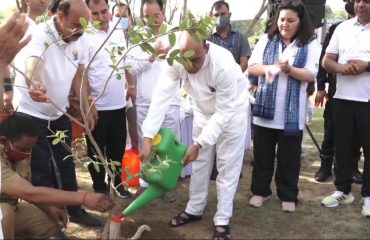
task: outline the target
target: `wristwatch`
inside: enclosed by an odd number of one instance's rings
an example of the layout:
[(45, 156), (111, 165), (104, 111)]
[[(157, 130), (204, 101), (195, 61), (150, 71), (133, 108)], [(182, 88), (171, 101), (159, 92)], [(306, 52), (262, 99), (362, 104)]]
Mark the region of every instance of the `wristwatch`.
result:
[(370, 72), (370, 62), (366, 62), (368, 63), (366, 70), (366, 72)]

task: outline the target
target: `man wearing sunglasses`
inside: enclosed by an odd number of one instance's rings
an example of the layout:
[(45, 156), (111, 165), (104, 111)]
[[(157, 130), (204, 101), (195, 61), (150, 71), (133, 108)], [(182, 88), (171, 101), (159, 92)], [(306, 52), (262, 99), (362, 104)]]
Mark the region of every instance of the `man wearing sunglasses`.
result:
[(104, 194), (70, 191), (66, 191), (45, 187), (35, 187), (30, 182), (30, 172), (29, 161), (32, 149), (37, 142), (38, 131), (33, 121), (29, 116), (19, 113), (15, 113), (0, 123), (0, 146), (1, 178), (2, 186), (0, 196), (0, 204), (3, 218), (1, 223), (5, 239), (22, 238), (40, 238), (45, 239), (54, 236), (64, 236), (59, 230), (67, 225), (66, 211), (57, 207), (68, 205), (83, 205), (91, 209), (104, 212), (113, 208), (114, 204), (110, 198)]

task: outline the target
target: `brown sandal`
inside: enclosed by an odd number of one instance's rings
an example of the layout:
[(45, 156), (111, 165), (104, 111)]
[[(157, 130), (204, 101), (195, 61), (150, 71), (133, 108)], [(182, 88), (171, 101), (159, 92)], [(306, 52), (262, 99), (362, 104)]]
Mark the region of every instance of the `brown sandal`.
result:
[[(187, 224), (189, 223), (198, 221), (202, 219), (202, 216), (200, 216), (189, 214), (184, 211), (175, 216), (169, 223), (169, 226), (172, 227), (176, 227)], [(186, 217), (183, 216), (186, 215)], [(174, 224), (173, 222), (174, 220)]]

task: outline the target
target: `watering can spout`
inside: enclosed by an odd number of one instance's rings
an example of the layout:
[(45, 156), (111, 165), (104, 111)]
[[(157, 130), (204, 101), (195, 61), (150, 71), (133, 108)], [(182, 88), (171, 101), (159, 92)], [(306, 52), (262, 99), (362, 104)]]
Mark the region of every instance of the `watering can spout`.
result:
[(164, 192), (164, 190), (158, 187), (153, 185), (149, 185), (131, 204), (127, 207), (125, 209), (122, 213), (125, 217), (126, 216), (132, 213), (138, 209), (144, 206), (149, 203), (156, 198), (160, 197)]

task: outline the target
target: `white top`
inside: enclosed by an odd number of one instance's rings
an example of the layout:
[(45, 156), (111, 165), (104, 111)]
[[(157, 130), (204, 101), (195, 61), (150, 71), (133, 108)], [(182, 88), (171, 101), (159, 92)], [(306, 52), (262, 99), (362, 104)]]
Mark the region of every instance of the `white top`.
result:
[[(86, 38), (88, 42), (88, 46), (89, 62), (94, 58), (89, 67), (87, 71), (91, 90), (91, 95), (95, 100), (103, 91), (103, 93), (95, 103), (97, 110), (113, 110), (120, 109), (126, 106), (125, 75), (124, 70), (120, 69), (112, 74), (113, 68), (108, 65), (115, 65), (110, 55), (107, 51), (108, 49), (111, 53), (113, 48), (122, 47), (126, 47), (124, 35), (122, 30), (114, 30), (114, 25), (110, 24), (107, 32), (96, 29), (92, 27), (93, 31), (93, 34), (87, 34)], [(94, 57), (95, 54), (113, 29), (114, 31), (99, 53)], [(117, 49), (114, 54), (117, 62), (123, 57), (119, 55)], [(122, 60), (117, 67), (120, 68), (126, 64)], [(117, 74), (121, 75), (121, 79), (117, 79)]]
[[(184, 81), (184, 89), (192, 98), (194, 105), (194, 114), (203, 114), (208, 120), (207, 124), (202, 130), (196, 141), (203, 146), (208, 145), (214, 145), (225, 127), (231, 118), (240, 111), (248, 106), (249, 102), (247, 95), (247, 80), (245, 76), (229, 51), (215, 44), (209, 42), (209, 49), (202, 67), (196, 74), (188, 74), (183, 66), (176, 62), (172, 67), (165, 64), (162, 65), (162, 72), (157, 85), (154, 91), (152, 102), (146, 119), (143, 124), (143, 133), (144, 137), (152, 138), (158, 131), (164, 118), (172, 97), (175, 93), (180, 79)], [(194, 121), (198, 120), (195, 116)]]
[[(285, 119), (285, 107), (287, 90), (288, 76), (285, 72), (280, 72), (277, 86), (275, 110), (274, 118), (271, 120), (258, 117), (254, 117), (253, 120), (254, 124), (264, 127), (276, 129), (284, 129)], [(306, 65), (303, 67), (311, 73), (314, 78), (317, 74), (319, 64), (320, 48), (318, 44), (315, 40), (308, 44), (308, 49)], [(256, 45), (250, 59), (249, 58), (248, 65), (250, 66), (257, 64), (263, 64), (263, 54), (266, 46), (268, 42), (268, 37), (265, 33), (260, 39)], [(307, 94), (306, 91), (308, 82), (301, 82), (299, 105), (299, 129), (303, 130), (305, 121), (306, 103)], [(279, 49), (279, 54), (280, 58), (284, 55), (284, 58), (288, 59), (290, 65), (292, 65), (294, 61), (298, 48), (294, 40), (292, 43), (288, 45), (284, 51), (283, 55), (282, 52), (281, 43)]]
[[(162, 60), (156, 60), (152, 63), (148, 61), (149, 53), (145, 52), (138, 46), (133, 48), (128, 52), (127, 65), (132, 66), (127, 70), (134, 76), (136, 76), (137, 82), (137, 90), (136, 103), (134, 103), (138, 106), (150, 106), (154, 89), (159, 78), (161, 71), (161, 64)], [(179, 106), (181, 101), (180, 96), (180, 87), (178, 84), (178, 89), (175, 90), (176, 93), (173, 98), (171, 105), (175, 105)], [(168, 35), (163, 35), (160, 39), (164, 45), (169, 45)]]
[[(46, 88), (47, 94), (56, 105), (62, 109), (66, 109), (69, 105), (68, 97), (73, 79), (79, 64), (86, 64), (87, 58), (86, 43), (83, 36), (76, 41), (68, 43), (64, 42), (59, 35), (55, 27), (54, 21), (50, 20), (45, 23), (42, 23), (36, 26), (33, 31), (33, 37), (16, 64), (24, 72), (25, 68), (25, 64), (28, 57), (40, 57), (43, 61), (44, 65), (42, 71), (42, 81)], [(64, 114), (57, 109), (50, 103), (34, 102), (29, 95), (28, 90), (23, 88), (14, 87), (14, 102), (19, 111), (41, 119), (50, 120), (57, 119)], [(21, 74), (17, 74), (15, 81), (15, 85), (27, 86), (24, 78)]]
[[(370, 61), (370, 23), (365, 26), (358, 23), (357, 16), (338, 25), (326, 50), (327, 53), (335, 54), (338, 55), (338, 63), (342, 64), (346, 63), (348, 59), (359, 59), (368, 62)], [(337, 89), (334, 98), (348, 100), (363, 102), (367, 102), (370, 101), (370, 72), (361, 73), (363, 74), (346, 76), (337, 73)]]

